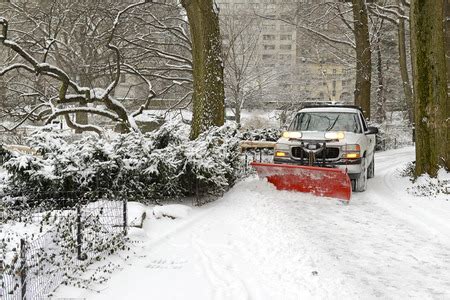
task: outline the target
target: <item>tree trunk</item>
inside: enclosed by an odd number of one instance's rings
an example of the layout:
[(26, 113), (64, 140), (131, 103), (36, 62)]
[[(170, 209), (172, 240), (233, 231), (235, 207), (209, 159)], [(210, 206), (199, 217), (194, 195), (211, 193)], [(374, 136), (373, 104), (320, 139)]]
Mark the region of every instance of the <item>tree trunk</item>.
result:
[[(413, 93), (409, 76), (407, 65), (407, 58), (408, 58), (406, 50), (406, 37), (405, 20), (402, 18), (398, 18), (398, 40), (399, 60), (399, 64), (402, 83), (405, 99), (408, 111), (408, 118), (411, 125), (414, 121), (414, 116)], [(403, 5), (401, 0), (397, 0), (397, 4), (401, 9), (400, 14), (404, 15)]]
[(385, 94), (384, 89), (384, 84), (383, 69), (382, 62), (381, 43), (380, 30), (375, 34), (377, 34), (376, 45), (375, 49), (377, 57), (377, 74), (378, 84), (377, 91), (376, 110), (376, 114), (375, 118), (377, 122), (381, 123), (385, 120), (386, 116), (385, 102), (386, 102)]
[[(75, 123), (81, 125), (86, 125), (89, 123), (88, 114), (87, 112), (77, 112), (75, 115)], [(88, 79), (86, 74), (82, 73), (78, 76), (80, 76), (79, 84), (84, 87), (86, 87), (90, 86), (90, 84), (89, 79)], [(87, 106), (87, 102), (85, 101), (80, 101), (79, 106), (80, 107), (85, 107)], [(75, 129), (75, 133), (79, 134), (83, 133), (84, 130), (80, 129)]]
[(435, 177), (439, 168), (444, 167), (449, 171), (448, 120), (447, 69), (445, 52), (444, 9), (444, 0), (427, 1), (423, 0), (412, 0), (410, 13), (411, 27), (411, 46), (413, 62), (416, 141), (416, 176), (427, 173), (431, 176)]
[(193, 99), (193, 117), (190, 137), (194, 139), (202, 132), (212, 126), (220, 126), (224, 124), (224, 93), (223, 70), (221, 43), (218, 14), (215, 10), (213, 0), (182, 0), (182, 4), (187, 13), (190, 28), (192, 44), (193, 70), (193, 84), (194, 88)]
[(7, 99), (6, 94), (7, 89), (6, 86), (6, 82), (5, 82), (2, 77), (0, 80), (0, 106), (5, 106), (6, 108), (6, 103)]
[(240, 84), (238, 80), (237, 82), (234, 93), (234, 106), (235, 120), (240, 126), (241, 122), (241, 108), (242, 100), (241, 95)]
[(235, 121), (240, 127), (241, 123), (241, 107), (240, 103), (237, 103), (235, 109)]
[(366, 117), (370, 120), (370, 102), (371, 80), (371, 74), (372, 70), (371, 61), (371, 52), (369, 36), (368, 20), (368, 16), (366, 2), (365, 0), (352, 0), (352, 4), (354, 23), (354, 33), (356, 45), (356, 80), (354, 96), (355, 98), (355, 104), (360, 106), (364, 112)]

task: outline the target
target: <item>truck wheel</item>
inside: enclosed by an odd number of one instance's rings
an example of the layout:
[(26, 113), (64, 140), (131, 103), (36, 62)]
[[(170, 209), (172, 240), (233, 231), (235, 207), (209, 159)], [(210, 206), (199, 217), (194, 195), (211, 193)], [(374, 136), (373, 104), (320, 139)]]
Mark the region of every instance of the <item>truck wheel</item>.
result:
[(367, 174), (367, 178), (373, 178), (374, 176), (374, 171), (375, 171), (374, 167), (375, 163), (374, 162), (374, 158), (373, 158), (371, 163), (368, 168)]
[(363, 159), (362, 162), (362, 171), (359, 175), (357, 179), (352, 180), (352, 190), (355, 192), (363, 192), (366, 190), (367, 184), (367, 170), (365, 166), (365, 159)]

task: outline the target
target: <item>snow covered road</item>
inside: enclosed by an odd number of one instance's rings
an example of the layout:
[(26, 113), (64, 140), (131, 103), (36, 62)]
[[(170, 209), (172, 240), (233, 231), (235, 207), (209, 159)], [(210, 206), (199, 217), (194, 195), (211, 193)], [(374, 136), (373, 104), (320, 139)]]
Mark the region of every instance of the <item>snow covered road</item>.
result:
[(413, 160), (413, 148), (405, 148), (376, 154), (376, 177), (370, 180), (367, 192), (353, 195), (349, 206), (336, 201), (292, 192), (274, 190), (273, 186), (255, 178), (250, 178), (238, 184), (221, 199), (205, 207), (195, 208), (192, 214), (185, 220), (153, 219), (147, 220), (141, 233), (146, 239), (136, 256), (130, 260), (99, 288), (100, 293), (67, 287), (59, 288), (57, 297), (83, 297), (89, 299), (332, 299), (408, 298), (429, 299), (450, 299), (450, 201), (410, 197), (400, 185), (407, 184), (407, 179), (398, 177), (398, 168)]

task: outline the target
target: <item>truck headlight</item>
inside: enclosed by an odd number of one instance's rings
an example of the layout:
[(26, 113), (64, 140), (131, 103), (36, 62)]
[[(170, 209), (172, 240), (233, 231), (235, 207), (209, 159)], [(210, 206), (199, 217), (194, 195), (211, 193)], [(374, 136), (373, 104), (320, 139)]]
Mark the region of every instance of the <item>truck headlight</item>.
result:
[(345, 133), (341, 131), (337, 132), (325, 132), (324, 137), (327, 139), (338, 139), (340, 140), (345, 138)]
[(282, 137), (290, 139), (300, 139), (302, 137), (302, 133), (301, 132), (289, 131), (285, 131), (284, 133), (283, 131)]

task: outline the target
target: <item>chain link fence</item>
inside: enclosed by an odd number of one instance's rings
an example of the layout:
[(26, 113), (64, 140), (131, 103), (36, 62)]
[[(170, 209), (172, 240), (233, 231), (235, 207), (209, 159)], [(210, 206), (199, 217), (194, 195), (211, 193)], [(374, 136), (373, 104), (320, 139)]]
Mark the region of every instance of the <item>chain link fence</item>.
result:
[[(108, 255), (124, 248), (127, 234), (127, 202), (126, 197), (103, 197), (93, 194), (77, 199), (69, 197), (62, 198), (56, 197), (50, 200), (48, 196), (37, 205), (39, 198), (33, 199), (36, 203), (27, 203), (27, 208), (20, 207), (22, 201), (2, 208), (3, 222), (0, 226), (5, 231), (2, 236), (1, 270), (0, 299), (10, 300), (23, 299), (40, 299), (50, 297), (52, 292), (61, 284), (68, 283), (75, 274), (81, 274), (86, 271), (88, 266)], [(49, 210), (49, 206), (54, 208), (57, 202), (58, 209)], [(24, 239), (23, 232), (27, 232), (28, 236)]]

